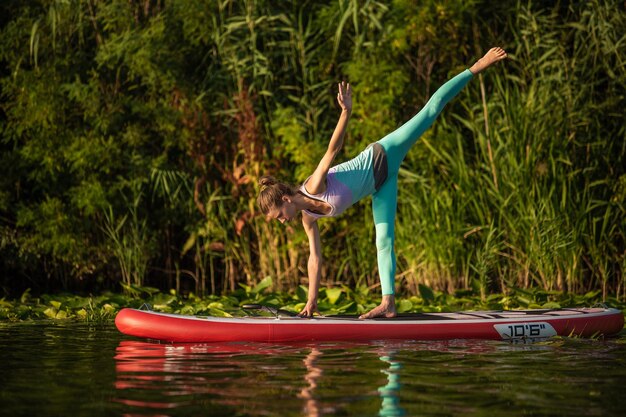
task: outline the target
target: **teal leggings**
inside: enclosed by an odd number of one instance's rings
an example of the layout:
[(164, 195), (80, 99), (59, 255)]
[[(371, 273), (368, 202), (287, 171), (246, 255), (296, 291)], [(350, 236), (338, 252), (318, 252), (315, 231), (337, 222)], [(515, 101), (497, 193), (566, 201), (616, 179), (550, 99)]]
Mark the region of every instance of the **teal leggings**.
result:
[(401, 164), (409, 150), (417, 140), (432, 124), (447, 103), (472, 79), (473, 75), (468, 69), (447, 82), (436, 91), (421, 111), (406, 123), (396, 130), (378, 141), (386, 151), (388, 166), (388, 177), (382, 186), (373, 194), (372, 203), (376, 234), (377, 258), (383, 296), (394, 294), (394, 280), (396, 268), (396, 260), (394, 250), (394, 240), (395, 236), (394, 227), (397, 205), (398, 172)]

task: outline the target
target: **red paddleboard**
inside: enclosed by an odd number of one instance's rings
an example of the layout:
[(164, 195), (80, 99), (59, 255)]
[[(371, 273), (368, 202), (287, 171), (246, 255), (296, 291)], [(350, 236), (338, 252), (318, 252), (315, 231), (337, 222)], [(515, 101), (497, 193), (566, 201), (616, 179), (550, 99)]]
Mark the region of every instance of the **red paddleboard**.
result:
[(507, 340), (545, 338), (558, 335), (586, 337), (615, 335), (624, 328), (624, 316), (621, 311), (613, 308), (583, 308), (536, 310), (488, 311), (467, 311), (451, 313), (424, 313), (400, 315), (392, 319), (378, 319), (360, 320), (355, 316), (337, 316), (317, 317), (312, 319), (295, 317), (244, 317), (226, 318), (191, 316), (163, 313), (125, 308), (118, 313), (115, 322), (119, 331), (127, 335), (169, 342), (225, 342), (234, 341), (267, 342), (346, 341), (360, 341), (393, 339), (416, 340), (479, 339)]

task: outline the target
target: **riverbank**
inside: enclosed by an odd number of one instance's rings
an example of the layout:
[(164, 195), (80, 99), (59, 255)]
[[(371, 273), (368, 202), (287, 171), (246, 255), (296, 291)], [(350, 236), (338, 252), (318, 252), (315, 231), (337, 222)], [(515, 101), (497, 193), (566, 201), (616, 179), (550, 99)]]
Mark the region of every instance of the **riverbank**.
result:
[[(59, 320), (76, 320), (97, 323), (112, 321), (119, 310), (125, 307), (139, 308), (145, 305), (155, 311), (181, 314), (225, 317), (245, 315), (241, 307), (245, 304), (259, 304), (276, 307), (293, 312), (299, 312), (305, 305), (307, 298), (307, 287), (301, 286), (293, 293), (269, 291), (271, 280), (264, 280), (254, 287), (242, 285), (240, 289), (226, 295), (199, 297), (191, 293), (182, 295), (173, 290), (167, 293), (148, 287), (126, 287), (126, 294), (104, 293), (99, 295), (81, 296), (73, 294), (46, 294), (34, 297), (28, 290), (19, 299), (11, 300), (0, 299), (0, 321), (20, 321), (54, 319)], [(491, 294), (483, 297), (477, 292), (462, 290), (449, 294), (432, 290), (425, 286), (419, 286), (419, 296), (399, 296), (397, 302), (398, 312), (439, 312), (469, 310), (492, 310), (587, 307), (601, 303), (626, 311), (626, 302), (610, 296), (603, 301), (601, 291), (593, 291), (586, 294), (575, 294), (537, 289), (528, 290), (516, 288), (504, 293)], [(355, 289), (345, 287), (321, 288), (319, 295), (319, 309), (322, 314), (360, 314), (376, 306), (380, 301), (380, 295), (363, 286)]]

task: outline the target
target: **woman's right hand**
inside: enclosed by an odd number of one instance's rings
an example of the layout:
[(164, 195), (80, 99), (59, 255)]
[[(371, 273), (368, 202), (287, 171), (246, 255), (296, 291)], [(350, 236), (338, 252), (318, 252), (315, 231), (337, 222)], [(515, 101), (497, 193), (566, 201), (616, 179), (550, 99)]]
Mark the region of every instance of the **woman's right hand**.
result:
[(320, 314), (318, 308), (317, 304), (317, 300), (315, 299), (311, 300), (311, 298), (307, 303), (304, 308), (298, 315), (300, 317), (307, 318), (312, 318), (314, 314), (315, 313)]
[(352, 91), (349, 83), (343, 81), (338, 84), (338, 90), (337, 99), (338, 103), (344, 112), (345, 111), (351, 114), (352, 108)]

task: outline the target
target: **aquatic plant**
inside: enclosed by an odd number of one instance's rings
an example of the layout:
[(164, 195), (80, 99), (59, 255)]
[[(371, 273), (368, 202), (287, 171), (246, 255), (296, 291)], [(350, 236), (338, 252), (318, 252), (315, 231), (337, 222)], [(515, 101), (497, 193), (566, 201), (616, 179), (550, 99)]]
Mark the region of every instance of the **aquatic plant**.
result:
[[(236, 291), (224, 296), (212, 295), (201, 297), (191, 293), (184, 296), (174, 290), (168, 293), (158, 292), (154, 288), (133, 286), (127, 290), (127, 295), (110, 293), (83, 297), (70, 294), (43, 295), (35, 298), (27, 290), (19, 299), (13, 300), (0, 299), (0, 320), (11, 321), (38, 320), (77, 320), (92, 323), (107, 323), (113, 321), (117, 312), (124, 307), (145, 308), (161, 312), (226, 317), (268, 313), (252, 313), (241, 308), (247, 304), (259, 304), (297, 313), (304, 307), (307, 299), (307, 288), (300, 285), (294, 293), (276, 292), (270, 291), (271, 279), (265, 279), (253, 287), (242, 284)], [(445, 312), (465, 310), (483, 310), (588, 307), (595, 305), (602, 300), (602, 292), (598, 290), (579, 295), (557, 291), (547, 291), (537, 288), (531, 289), (511, 288), (505, 293), (491, 294), (485, 297), (471, 290), (459, 290), (452, 294), (431, 289), (421, 284), (418, 295), (398, 298), (396, 305), (399, 313), (416, 312)], [(342, 286), (322, 289), (319, 295), (319, 307), (322, 314), (361, 314), (380, 304), (379, 296), (363, 286), (355, 288)], [(626, 304), (614, 296), (606, 297), (605, 305), (621, 309), (626, 313)]]

